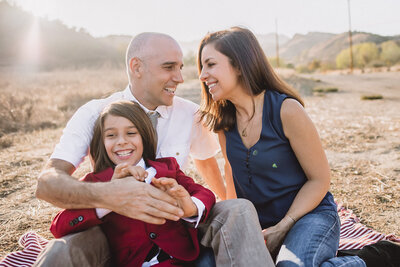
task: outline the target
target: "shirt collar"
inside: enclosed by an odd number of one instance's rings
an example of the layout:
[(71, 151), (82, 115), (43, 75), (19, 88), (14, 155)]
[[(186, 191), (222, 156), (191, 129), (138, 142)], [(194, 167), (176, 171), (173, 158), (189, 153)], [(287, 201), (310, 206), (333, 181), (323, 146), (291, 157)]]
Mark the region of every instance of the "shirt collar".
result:
[[(128, 85), (123, 92), (123, 97), (128, 100), (133, 101), (139, 104), (142, 109), (147, 113), (149, 112), (149, 109), (148, 109), (139, 102), (132, 93), (131, 88), (130, 90), (130, 85)], [(169, 115), (172, 109), (172, 106), (168, 106), (162, 105), (163, 106), (159, 106), (154, 110), (157, 111), (159, 113), (162, 118), (168, 119), (169, 117)]]
[(148, 168), (147, 167), (143, 158), (139, 159), (141, 160), (135, 165), (138, 166), (139, 166), (143, 168), (144, 169)]
[(148, 174), (145, 180), (146, 183), (150, 184), (152, 180), (152, 179), (157, 173), (156, 169), (155, 168), (150, 166), (148, 167), (147, 167), (143, 158), (141, 158), (139, 162), (135, 165), (138, 166), (139, 166), (146, 170)]

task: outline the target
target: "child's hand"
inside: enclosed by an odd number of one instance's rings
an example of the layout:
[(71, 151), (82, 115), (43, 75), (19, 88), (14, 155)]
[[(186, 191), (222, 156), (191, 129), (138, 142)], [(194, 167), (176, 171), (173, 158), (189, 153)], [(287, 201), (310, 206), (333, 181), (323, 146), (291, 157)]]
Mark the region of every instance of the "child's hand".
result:
[(186, 189), (183, 186), (179, 185), (175, 179), (163, 177), (158, 179), (154, 178), (152, 180), (152, 184), (156, 187), (163, 191), (168, 193), (172, 197), (177, 200), (179, 206), (184, 212), (183, 217), (190, 217), (198, 215), (197, 207), (192, 200), (190, 195)]
[(144, 181), (148, 174), (142, 167), (138, 166), (132, 166), (126, 163), (121, 163), (116, 166), (114, 170), (114, 175), (113, 173), (112, 179), (117, 179), (124, 178), (128, 176), (132, 176), (134, 178), (139, 181)]

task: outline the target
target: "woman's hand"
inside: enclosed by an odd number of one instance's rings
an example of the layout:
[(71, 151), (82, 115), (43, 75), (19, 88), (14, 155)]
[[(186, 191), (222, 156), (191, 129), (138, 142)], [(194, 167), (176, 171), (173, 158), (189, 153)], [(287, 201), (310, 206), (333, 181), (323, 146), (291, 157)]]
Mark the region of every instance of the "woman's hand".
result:
[(190, 217), (198, 215), (197, 207), (194, 203), (189, 193), (183, 186), (179, 185), (175, 179), (163, 177), (158, 179), (154, 178), (152, 180), (152, 184), (159, 189), (160, 189), (167, 193), (177, 201), (179, 207), (184, 211), (183, 217)]
[(287, 234), (292, 227), (295, 223), (295, 221), (288, 216), (285, 216), (279, 223), (274, 226), (264, 229), (262, 232), (264, 236), (265, 242), (266, 240), (266, 245), (273, 258), (277, 258), (276, 257)]
[(134, 178), (139, 181), (144, 181), (148, 174), (145, 170), (145, 169), (139, 166), (132, 166), (126, 163), (121, 163), (116, 166), (113, 173), (112, 180), (115, 179), (125, 178), (126, 177), (131, 176)]

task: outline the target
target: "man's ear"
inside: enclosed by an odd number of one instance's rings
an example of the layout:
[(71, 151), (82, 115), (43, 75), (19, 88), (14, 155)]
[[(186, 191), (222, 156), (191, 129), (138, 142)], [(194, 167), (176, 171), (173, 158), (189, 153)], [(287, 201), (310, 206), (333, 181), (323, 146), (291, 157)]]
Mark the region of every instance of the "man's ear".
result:
[(130, 74), (135, 76), (139, 78), (140, 78), (142, 74), (142, 70), (143, 66), (142, 67), (142, 62), (139, 58), (135, 57), (134, 57), (129, 60), (129, 70)]

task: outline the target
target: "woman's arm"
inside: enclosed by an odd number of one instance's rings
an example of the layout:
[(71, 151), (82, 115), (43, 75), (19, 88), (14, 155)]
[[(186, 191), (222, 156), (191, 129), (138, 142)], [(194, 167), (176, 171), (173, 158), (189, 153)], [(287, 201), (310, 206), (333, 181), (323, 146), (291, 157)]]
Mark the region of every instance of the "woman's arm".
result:
[(224, 167), (225, 175), (226, 191), (226, 195), (227, 199), (233, 199), (237, 198), (237, 197), (234, 185), (232, 171), (231, 166), (227, 157), (226, 152), (226, 138), (224, 132), (220, 131), (218, 134), (218, 137), (222, 153), (224, 157), (225, 161)]
[(307, 182), (301, 188), (287, 213), (287, 215), (296, 220), (296, 221), (316, 207), (317, 207), (329, 189), (330, 185), (330, 168), (318, 134), (314, 125), (302, 106), (295, 100), (291, 99), (287, 99), (282, 103), (281, 116), (284, 133), (289, 140), (292, 148), (307, 178)]
[(218, 197), (222, 200), (226, 200), (226, 191), (222, 176), (220, 170), (219, 170), (217, 161), (215, 157), (212, 157), (205, 160), (202, 160), (194, 159), (194, 161), (196, 168), (200, 174), (200, 175), (205, 181), (212, 191), (216, 193)]
[(287, 99), (282, 103), (281, 114), (282, 125), (285, 135), (288, 139), (293, 150), (307, 178), (306, 182), (299, 191), (295, 198), (286, 215), (277, 225), (268, 228), (263, 231), (267, 244), (268, 248), (273, 255), (280, 246), (287, 233), (298, 219), (317, 207), (329, 189), (330, 183), (330, 168), (318, 134), (314, 125), (302, 106), (295, 100), (291, 99)]

